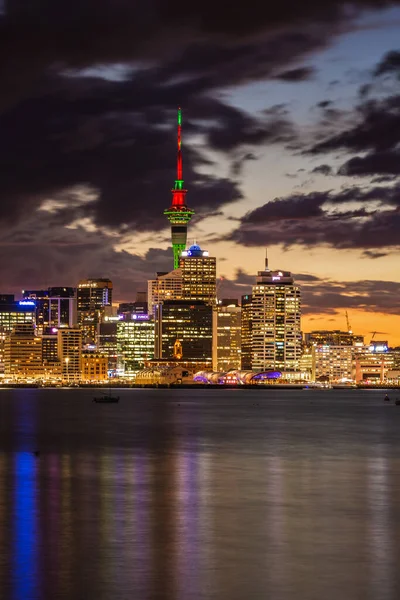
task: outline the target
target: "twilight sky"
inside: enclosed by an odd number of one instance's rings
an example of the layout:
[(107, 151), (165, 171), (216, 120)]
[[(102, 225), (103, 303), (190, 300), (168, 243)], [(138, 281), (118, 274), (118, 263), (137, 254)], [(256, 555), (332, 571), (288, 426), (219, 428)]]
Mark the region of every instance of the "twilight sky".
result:
[(130, 300), (156, 270), (172, 269), (168, 223), (162, 212), (170, 203), (175, 171), (175, 143), (176, 109), (179, 103), (183, 110), (183, 161), (188, 205), (197, 211), (189, 230), (189, 242), (195, 240), (219, 259), (220, 296), (232, 297), (247, 293), (257, 271), (263, 268), (266, 246), (271, 268), (292, 270), (303, 290), (303, 330), (346, 327), (346, 309), (355, 332), (400, 343), (400, 1), (368, 0), (345, 3), (334, 0), (235, 3), (215, 0), (203, 2), (110, 0), (14, 0), (0, 2), (0, 221), (1, 233), (0, 272), (2, 293), (55, 285), (76, 285), (81, 277), (109, 276), (114, 282), (116, 300)]

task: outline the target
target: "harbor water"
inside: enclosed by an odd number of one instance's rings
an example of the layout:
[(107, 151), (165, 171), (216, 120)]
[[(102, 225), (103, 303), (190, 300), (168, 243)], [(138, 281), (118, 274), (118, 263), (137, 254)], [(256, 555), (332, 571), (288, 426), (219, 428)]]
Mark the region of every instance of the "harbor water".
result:
[(3, 600), (123, 600), (127, 599), (206, 600), (395, 600), (400, 598), (400, 406), (394, 406), (396, 390), (389, 392), (392, 402), (383, 402), (385, 390), (209, 390), (119, 389), (119, 404), (93, 404), (94, 389), (4, 389), (0, 391), (0, 595)]

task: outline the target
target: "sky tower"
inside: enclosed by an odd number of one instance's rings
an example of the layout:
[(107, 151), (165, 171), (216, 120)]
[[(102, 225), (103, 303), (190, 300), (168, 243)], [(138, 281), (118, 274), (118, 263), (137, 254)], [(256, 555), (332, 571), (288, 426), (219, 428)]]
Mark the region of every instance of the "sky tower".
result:
[(177, 144), (178, 148), (177, 155), (177, 177), (172, 193), (172, 203), (170, 207), (164, 211), (171, 225), (171, 235), (174, 259), (174, 269), (179, 268), (179, 259), (181, 252), (185, 250), (187, 237), (187, 224), (191, 219), (194, 211), (186, 206), (185, 202), (185, 198), (187, 191), (184, 187), (184, 183), (182, 177), (182, 163), (181, 140), (181, 126), (182, 122), (181, 109), (179, 106), (178, 110), (177, 129)]

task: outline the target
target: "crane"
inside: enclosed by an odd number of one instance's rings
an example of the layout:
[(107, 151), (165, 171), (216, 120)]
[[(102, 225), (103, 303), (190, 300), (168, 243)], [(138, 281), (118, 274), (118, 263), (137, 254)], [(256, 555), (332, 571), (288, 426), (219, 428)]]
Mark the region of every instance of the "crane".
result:
[(387, 332), (372, 331), (367, 333), (371, 333), (372, 335), (371, 341), (373, 340), (376, 334), (385, 335), (386, 335)]
[(346, 314), (347, 329), (349, 334), (352, 334), (352, 330), (350, 324), (347, 310), (346, 309), (345, 316)]

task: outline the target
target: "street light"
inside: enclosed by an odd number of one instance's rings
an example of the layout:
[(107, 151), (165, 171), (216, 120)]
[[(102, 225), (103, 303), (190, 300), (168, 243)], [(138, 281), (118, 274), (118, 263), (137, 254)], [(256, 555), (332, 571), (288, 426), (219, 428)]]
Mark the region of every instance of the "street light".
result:
[(70, 361), (69, 357), (66, 357), (65, 360), (66, 364), (67, 376), (67, 381), (69, 384), (69, 372), (68, 368), (69, 364), (69, 359)]

